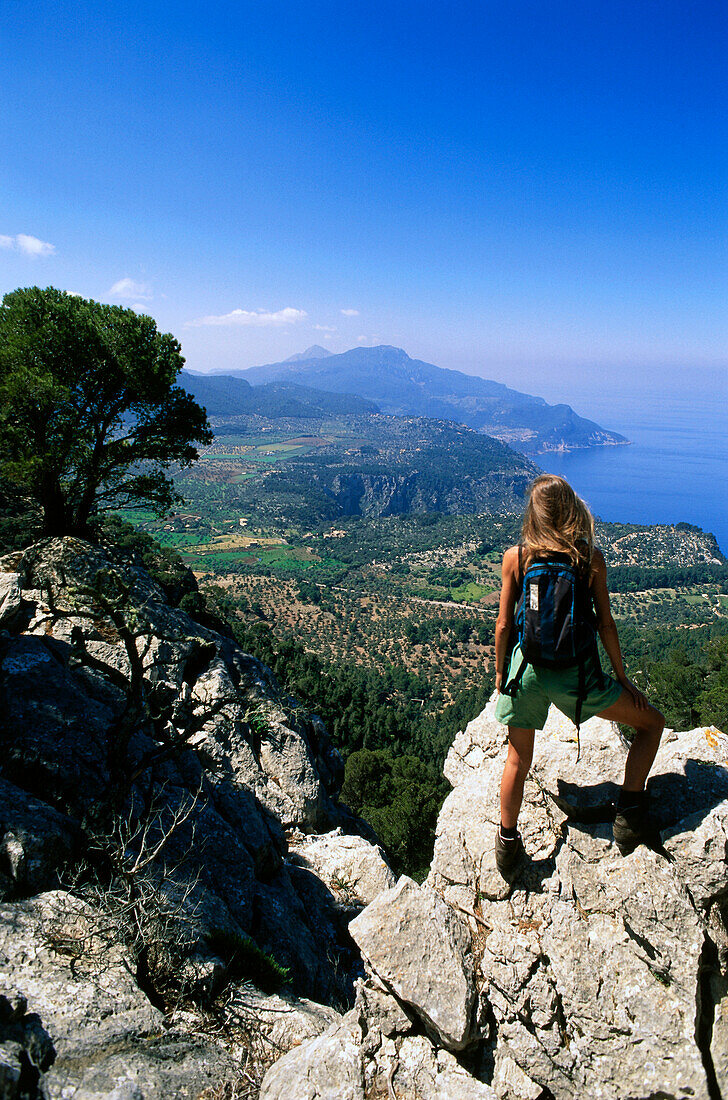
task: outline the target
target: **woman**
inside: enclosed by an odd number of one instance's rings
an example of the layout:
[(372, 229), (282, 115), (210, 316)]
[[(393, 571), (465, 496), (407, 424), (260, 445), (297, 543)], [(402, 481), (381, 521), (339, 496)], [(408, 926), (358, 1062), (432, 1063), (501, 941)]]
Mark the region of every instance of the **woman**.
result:
[[(563, 478), (545, 473), (532, 483), (522, 525), (521, 545), (509, 548), (503, 557), (501, 598), (496, 628), (496, 718), (508, 727), (509, 746), (501, 784), (501, 824), (495, 840), (496, 864), (505, 878), (514, 870), (524, 851), (517, 829), (517, 820), (522, 801), (524, 785), (532, 760), (535, 729), (544, 727), (550, 702), (572, 719), (585, 721), (595, 715), (632, 726), (636, 733), (628, 754), (614, 825), (614, 839), (624, 856), (639, 844), (660, 839), (647, 812), (645, 785), (664, 727), (664, 719), (625, 674), (616, 625), (611, 613), (604, 556), (594, 545), (594, 520), (588, 508)], [(546, 668), (526, 663), (520, 681), (512, 697), (502, 691), (524, 664), (518, 644), (513, 650), (509, 668), (505, 667), (514, 627), (515, 609), (521, 594), (523, 575), (530, 563), (555, 553), (563, 556), (587, 578), (599, 637), (612, 665), (615, 678), (602, 673), (593, 655), (584, 661), (584, 681), (580, 692), (578, 668)]]

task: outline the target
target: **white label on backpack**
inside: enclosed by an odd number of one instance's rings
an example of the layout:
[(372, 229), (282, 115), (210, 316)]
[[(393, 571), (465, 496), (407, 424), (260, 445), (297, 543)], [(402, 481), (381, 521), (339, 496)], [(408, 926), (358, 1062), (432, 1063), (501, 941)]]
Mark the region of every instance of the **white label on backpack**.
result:
[(529, 605), (531, 610), (535, 611), (539, 611), (539, 591), (537, 582), (529, 585)]

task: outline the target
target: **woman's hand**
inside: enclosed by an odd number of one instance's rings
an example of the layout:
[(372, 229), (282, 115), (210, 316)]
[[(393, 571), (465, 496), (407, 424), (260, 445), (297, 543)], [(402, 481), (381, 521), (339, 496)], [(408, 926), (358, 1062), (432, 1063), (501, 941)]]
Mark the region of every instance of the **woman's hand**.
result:
[(502, 687), (503, 674), (502, 671), (497, 671), (495, 678), (495, 689), (496, 693), (500, 694)]
[(635, 705), (639, 709), (647, 709), (649, 705), (647, 698), (627, 676), (624, 674), (618, 678), (619, 683), (629, 692)]

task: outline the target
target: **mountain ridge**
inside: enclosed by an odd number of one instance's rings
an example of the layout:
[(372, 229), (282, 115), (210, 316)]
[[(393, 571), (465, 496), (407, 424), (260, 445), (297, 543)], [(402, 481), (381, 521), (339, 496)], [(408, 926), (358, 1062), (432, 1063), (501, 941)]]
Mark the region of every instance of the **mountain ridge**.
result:
[(383, 413), (399, 416), (417, 416), (453, 420), (495, 437), (527, 455), (608, 445), (625, 445), (629, 440), (579, 415), (566, 403), (550, 405), (543, 398), (513, 389), (501, 383), (411, 358), (403, 349), (388, 345), (357, 347), (321, 358), (298, 358), (225, 373), (257, 384), (286, 381), (295, 381), (330, 392), (353, 393), (376, 403)]
[(285, 360), (287, 362), (294, 362), (303, 360), (320, 359), (327, 358), (334, 353), (320, 345), (314, 344), (300, 353), (296, 353)]
[(303, 385), (294, 381), (271, 382), (255, 385), (236, 375), (222, 374), (213, 376), (197, 374), (183, 370), (179, 379), (184, 387), (206, 410), (209, 416), (257, 415), (280, 417), (305, 417), (325, 415), (351, 415), (375, 414), (380, 411), (377, 404), (358, 395), (328, 391)]

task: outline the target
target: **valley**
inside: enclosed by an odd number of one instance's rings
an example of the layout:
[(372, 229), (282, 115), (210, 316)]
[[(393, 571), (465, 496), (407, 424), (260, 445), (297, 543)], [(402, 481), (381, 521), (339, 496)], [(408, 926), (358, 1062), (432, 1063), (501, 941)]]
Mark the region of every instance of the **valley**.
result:
[[(185, 502), (163, 520), (144, 510), (126, 511), (123, 517), (179, 556), (194, 572), (209, 610), (232, 623), (238, 642), (273, 668), (286, 690), (321, 713), (344, 756), (363, 748), (414, 754), (439, 768), (456, 731), (483, 707), (493, 688), (494, 631), (499, 599), (501, 554), (516, 541), (526, 488), (539, 469), (530, 458), (493, 437), (450, 419), (382, 413), (371, 398), (316, 389), (301, 382), (323, 367), (305, 353), (256, 386), (239, 377), (205, 376), (198, 385), (212, 407), (213, 440), (193, 466), (175, 472), (175, 484)], [(687, 523), (657, 526), (597, 522), (597, 540), (608, 562), (613, 606), (628, 670), (648, 690), (660, 665), (679, 651), (687, 661), (704, 662), (714, 640), (728, 635), (728, 567), (713, 536)], [(385, 365), (393, 348), (375, 349)]]

